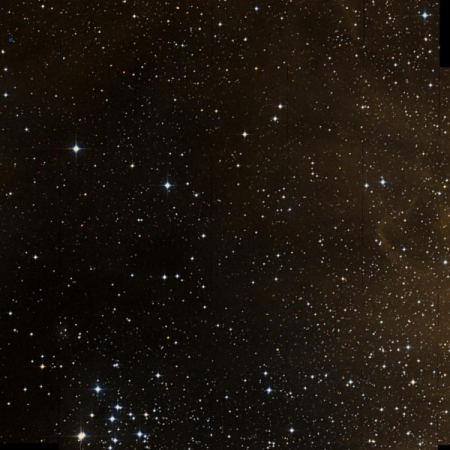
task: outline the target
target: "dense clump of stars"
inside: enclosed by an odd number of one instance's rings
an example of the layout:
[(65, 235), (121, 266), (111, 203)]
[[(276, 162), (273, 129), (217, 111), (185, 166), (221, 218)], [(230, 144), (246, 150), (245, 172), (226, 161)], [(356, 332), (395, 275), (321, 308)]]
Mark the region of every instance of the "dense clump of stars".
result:
[(447, 382), (449, 358), (449, 252), (448, 97), (450, 78), (439, 66), (438, 2), (392, 2), (283, 0), (273, 3), (227, 1), (171, 2), (136, 0), (104, 3), (90, 0), (54, 4), (46, 1), (11, 3), (3, 18), (1, 90), (2, 282), (0, 424), (0, 442), (58, 442), (61, 448), (218, 449), (434, 449), (437, 442), (450, 443)]

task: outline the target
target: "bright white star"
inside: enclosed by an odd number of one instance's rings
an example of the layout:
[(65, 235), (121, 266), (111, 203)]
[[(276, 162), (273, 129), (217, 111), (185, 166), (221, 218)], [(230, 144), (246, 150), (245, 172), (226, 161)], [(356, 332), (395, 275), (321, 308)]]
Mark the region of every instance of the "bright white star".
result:
[(77, 436), (80, 441), (84, 440), (86, 438), (86, 434), (85, 433), (81, 431), (78, 435), (79, 436)]

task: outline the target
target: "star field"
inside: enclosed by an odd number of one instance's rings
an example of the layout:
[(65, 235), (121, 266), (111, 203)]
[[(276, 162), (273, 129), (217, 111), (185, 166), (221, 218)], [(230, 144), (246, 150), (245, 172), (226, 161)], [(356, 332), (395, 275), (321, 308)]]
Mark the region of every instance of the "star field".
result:
[(216, 0), (189, 2), (151, 0), (41, 0), (0, 4), (2, 26), (0, 49), (0, 199), (0, 294), (0, 442), (58, 442), (61, 449), (339, 449), (433, 450), (438, 442), (450, 444), (450, 365), (450, 248), (449, 71), (439, 68), (439, 1), (299, 0), (258, 1)]

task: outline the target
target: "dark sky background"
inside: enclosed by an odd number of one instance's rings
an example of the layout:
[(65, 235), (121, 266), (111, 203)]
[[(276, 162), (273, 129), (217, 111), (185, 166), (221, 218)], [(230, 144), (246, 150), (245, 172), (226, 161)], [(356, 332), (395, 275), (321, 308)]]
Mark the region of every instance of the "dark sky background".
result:
[(4, 0), (0, 6), (0, 146), (0, 417), (0, 442), (59, 442), (61, 449), (326, 449), (436, 449), (436, 442), (450, 443), (450, 390), (448, 378), (450, 342), (450, 175), (449, 112), (450, 74), (439, 66), (439, 2), (416, 0), (251, 0), (169, 1), (151, 0)]

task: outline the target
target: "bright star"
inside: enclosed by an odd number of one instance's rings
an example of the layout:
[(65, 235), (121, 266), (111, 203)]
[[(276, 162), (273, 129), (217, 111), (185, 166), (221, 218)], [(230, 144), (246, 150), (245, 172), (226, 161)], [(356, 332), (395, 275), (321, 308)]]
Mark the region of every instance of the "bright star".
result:
[(168, 181), (164, 186), (165, 186), (167, 190), (168, 189), (172, 186), (171, 185)]
[(98, 393), (102, 390), (101, 389), (98, 385), (94, 390)]
[(242, 134), (242, 135), (245, 139), (248, 135), (248, 133), (244, 131)]
[(77, 436), (80, 441), (84, 440), (86, 438), (86, 434), (82, 431), (77, 435), (79, 436)]
[(81, 149), (76, 145), (73, 147), (73, 151), (76, 153)]

